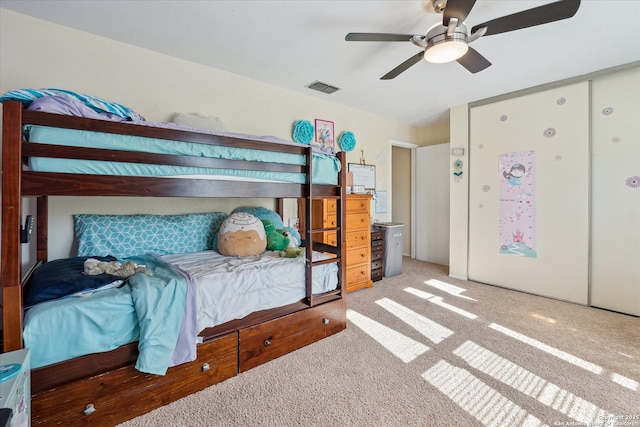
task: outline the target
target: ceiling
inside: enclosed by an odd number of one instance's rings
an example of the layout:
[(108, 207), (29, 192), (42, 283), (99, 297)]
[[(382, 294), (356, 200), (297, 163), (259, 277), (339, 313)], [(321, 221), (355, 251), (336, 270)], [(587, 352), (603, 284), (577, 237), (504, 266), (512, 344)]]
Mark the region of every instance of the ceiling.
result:
[[(494, 65), (476, 74), (471, 74), (458, 63), (434, 64), (421, 61), (394, 79), (384, 81), (379, 78), (420, 50), (409, 42), (345, 42), (347, 32), (375, 32), (421, 34), (443, 17), (426, 11), (427, 0), (363, 1), (264, 0), (238, 1), (90, 0), (0, 0), (0, 7), (247, 77), (258, 81), (419, 126), (447, 120), (449, 107), (479, 100), (640, 60), (640, 0), (583, 0), (574, 18), (526, 29), (480, 38), (471, 45)], [(466, 21), (469, 27), (502, 16), (545, 4), (552, 1), (478, 0)], [(310, 90), (305, 86), (317, 80), (339, 87), (339, 92), (327, 94)]]

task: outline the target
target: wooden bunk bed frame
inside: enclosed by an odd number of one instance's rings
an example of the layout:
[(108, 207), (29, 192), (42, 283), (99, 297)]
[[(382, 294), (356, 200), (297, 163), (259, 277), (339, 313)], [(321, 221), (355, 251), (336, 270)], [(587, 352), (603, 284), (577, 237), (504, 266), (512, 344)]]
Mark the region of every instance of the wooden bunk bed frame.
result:
[[(89, 355), (32, 370), (32, 425), (112, 425), (125, 421), (229, 378), (249, 369), (343, 330), (346, 326), (346, 304), (344, 296), (345, 270), (343, 266), (345, 242), (345, 152), (337, 153), (342, 166), (337, 185), (312, 184), (312, 152), (309, 146), (286, 146), (230, 137), (97, 120), (24, 110), (20, 102), (8, 101), (3, 103), (2, 155), (2, 262), (1, 271), (3, 335), (3, 352), (22, 349), (23, 309), (23, 287), (36, 267), (47, 260), (48, 196), (215, 197), (274, 197), (282, 215), (283, 198), (305, 199), (304, 223), (312, 224), (311, 200), (318, 198), (332, 198), (338, 201), (338, 221), (336, 229), (305, 229), (301, 246), (306, 247), (306, 298), (294, 304), (255, 313), (201, 332), (202, 344), (197, 346), (197, 360), (170, 368), (165, 376), (145, 374), (134, 369), (138, 343), (126, 345), (109, 352)], [(23, 127), (29, 124), (65, 128), (302, 154), (307, 157), (306, 166), (300, 166), (72, 147), (23, 142)], [(30, 156), (207, 167), (298, 172), (307, 175), (307, 184), (269, 183), (172, 178), (156, 178), (36, 172), (27, 170), (22, 159)], [(20, 233), (23, 215), (22, 201), (26, 197), (36, 197), (36, 262), (28, 272), (22, 272)], [(338, 290), (314, 296), (310, 290), (313, 265), (335, 261), (338, 266)], [(336, 247), (312, 241), (312, 233), (336, 230), (340, 236)], [(332, 259), (312, 263), (311, 255), (313, 250), (334, 253)]]

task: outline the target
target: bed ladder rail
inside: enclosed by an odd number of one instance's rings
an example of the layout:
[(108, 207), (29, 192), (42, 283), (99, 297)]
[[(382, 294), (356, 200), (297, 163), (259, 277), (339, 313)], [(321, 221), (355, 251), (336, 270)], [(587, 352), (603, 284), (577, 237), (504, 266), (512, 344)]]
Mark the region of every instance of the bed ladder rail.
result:
[[(307, 302), (311, 306), (326, 302), (328, 297), (334, 297), (343, 298), (346, 291), (346, 274), (344, 266), (344, 248), (346, 248), (346, 233), (343, 225), (345, 221), (345, 206), (346, 194), (345, 189), (346, 177), (345, 166), (346, 154), (340, 151), (337, 155), (343, 167), (340, 172), (338, 181), (337, 194), (330, 196), (313, 196), (313, 186), (309, 183), (306, 187), (306, 196), (304, 202), (304, 223), (303, 221), (305, 255), (306, 259), (306, 272)], [(332, 263), (336, 263), (338, 267), (338, 285), (335, 290), (314, 296), (312, 287), (313, 267)], [(321, 228), (313, 228), (313, 200), (333, 198), (336, 202), (336, 222), (335, 227)], [(335, 232), (337, 236), (335, 246), (314, 240), (312, 235), (324, 232)], [(313, 250), (330, 255), (328, 259), (313, 261)], [(309, 150), (307, 165), (311, 165), (311, 151)], [(313, 168), (309, 167), (308, 176), (312, 176)]]

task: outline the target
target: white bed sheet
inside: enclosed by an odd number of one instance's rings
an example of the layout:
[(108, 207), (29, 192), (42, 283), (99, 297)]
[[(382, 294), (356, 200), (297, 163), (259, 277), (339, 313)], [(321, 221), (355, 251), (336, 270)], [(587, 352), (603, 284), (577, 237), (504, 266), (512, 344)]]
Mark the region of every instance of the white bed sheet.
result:
[[(242, 318), (253, 312), (282, 306), (299, 301), (306, 296), (305, 281), (305, 257), (289, 258), (280, 257), (276, 251), (268, 251), (258, 256), (244, 257), (226, 257), (214, 251), (205, 251), (188, 254), (178, 254), (163, 256), (164, 260), (188, 272), (196, 281), (196, 295), (197, 325), (198, 331), (221, 324), (228, 321)], [(336, 289), (338, 281), (337, 274), (338, 269), (335, 262), (314, 267), (313, 272), (312, 291), (316, 294)], [(329, 258), (325, 254), (313, 252), (313, 261)]]

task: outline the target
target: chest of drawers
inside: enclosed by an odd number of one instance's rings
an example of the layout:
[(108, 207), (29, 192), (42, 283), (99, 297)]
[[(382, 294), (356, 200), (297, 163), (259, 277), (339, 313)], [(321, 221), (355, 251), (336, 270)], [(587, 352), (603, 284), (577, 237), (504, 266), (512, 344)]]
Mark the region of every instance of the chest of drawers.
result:
[(385, 235), (383, 231), (379, 230), (371, 230), (371, 278), (373, 282), (381, 280), (384, 275), (384, 237)]

